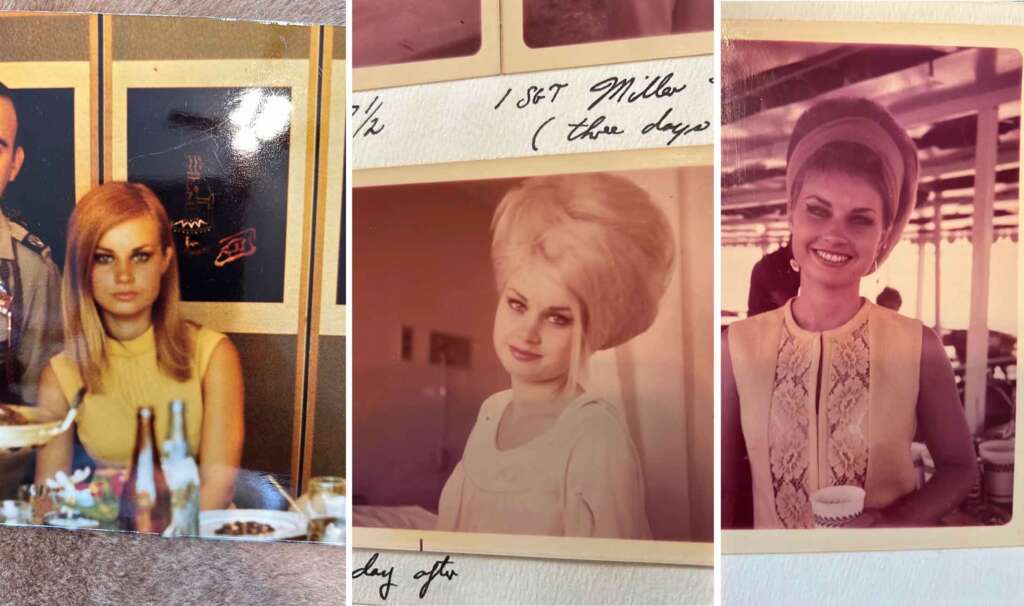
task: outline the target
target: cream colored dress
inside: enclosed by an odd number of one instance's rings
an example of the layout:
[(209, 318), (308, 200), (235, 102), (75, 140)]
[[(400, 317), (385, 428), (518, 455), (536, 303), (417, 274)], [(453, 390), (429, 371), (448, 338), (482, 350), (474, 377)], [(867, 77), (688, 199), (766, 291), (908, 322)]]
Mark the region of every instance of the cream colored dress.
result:
[(449, 531), (645, 539), (651, 536), (645, 508), (644, 485), (639, 459), (623, 419), (611, 404), (587, 394), (582, 395), (567, 406), (551, 428), (526, 444), (516, 448), (499, 450), (496, 445), (497, 429), (505, 409), (511, 401), (512, 391), (504, 391), (492, 395), (484, 403), (466, 445), (463, 456), (446, 483), (440, 497), (438, 529)]
[(854, 485), (866, 489), (865, 507), (885, 507), (915, 488), (910, 446), (915, 432), (922, 338), (922, 323), (866, 301), (855, 316), (839, 328), (817, 333), (800, 328), (792, 316), (792, 299), (781, 308), (732, 324), (728, 330), (728, 344), (740, 401), (742, 429), (752, 471), (755, 528), (804, 528), (814, 526), (809, 497), (820, 488), (838, 485)]

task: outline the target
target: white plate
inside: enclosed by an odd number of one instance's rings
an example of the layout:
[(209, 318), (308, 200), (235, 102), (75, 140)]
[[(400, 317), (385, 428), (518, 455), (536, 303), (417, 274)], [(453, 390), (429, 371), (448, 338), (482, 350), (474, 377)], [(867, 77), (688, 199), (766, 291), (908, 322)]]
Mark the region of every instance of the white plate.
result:
[(40, 446), (59, 434), (63, 419), (54, 417), (49, 411), (33, 406), (5, 405), (4, 406), (21, 414), (30, 422), (25, 425), (0, 425), (0, 451), (13, 450), (23, 448)]
[[(286, 511), (250, 509), (206, 510), (200, 513), (200, 536), (210, 538), (257, 541), (271, 541), (295, 538), (303, 536), (307, 533), (307, 518), (299, 513)], [(226, 523), (247, 521), (268, 524), (274, 528), (274, 533), (263, 535), (247, 535), (233, 536), (216, 534), (216, 530)]]

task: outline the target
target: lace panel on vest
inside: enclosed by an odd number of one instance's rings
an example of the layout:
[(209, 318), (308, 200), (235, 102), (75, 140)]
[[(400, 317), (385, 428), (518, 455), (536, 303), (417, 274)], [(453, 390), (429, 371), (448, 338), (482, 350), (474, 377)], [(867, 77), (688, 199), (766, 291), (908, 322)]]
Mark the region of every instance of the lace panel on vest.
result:
[(815, 363), (812, 359), (812, 341), (804, 340), (801, 344), (784, 324), (775, 373), (771, 399), (769, 425), (769, 446), (770, 468), (774, 494), (776, 514), (783, 525), (788, 528), (811, 527), (812, 518), (807, 485), (809, 467), (809, 422), (807, 407), (812, 397), (808, 389), (808, 379)]
[(866, 481), (869, 448), (867, 430), (868, 424), (870, 371), (870, 352), (868, 336), (868, 324), (866, 320), (834, 345), (829, 368), (830, 386), (827, 402), (827, 420), (829, 432), (827, 459), (828, 485), (855, 485), (863, 488)]

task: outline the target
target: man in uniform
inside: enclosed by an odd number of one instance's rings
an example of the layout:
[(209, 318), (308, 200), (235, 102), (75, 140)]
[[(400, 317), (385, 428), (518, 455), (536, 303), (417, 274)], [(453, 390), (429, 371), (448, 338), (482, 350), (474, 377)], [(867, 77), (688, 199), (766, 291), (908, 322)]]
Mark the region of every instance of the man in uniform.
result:
[[(60, 274), (50, 255), (50, 249), (22, 225), (9, 219), (5, 196), (9, 184), (15, 180), (25, 159), (25, 151), (18, 138), (18, 115), (12, 92), (0, 82), (0, 403), (35, 404), (40, 373), (50, 358), (62, 349), (60, 294)], [(30, 458), (27, 454), (9, 455), (0, 454), (0, 498), (11, 498), (16, 492)]]

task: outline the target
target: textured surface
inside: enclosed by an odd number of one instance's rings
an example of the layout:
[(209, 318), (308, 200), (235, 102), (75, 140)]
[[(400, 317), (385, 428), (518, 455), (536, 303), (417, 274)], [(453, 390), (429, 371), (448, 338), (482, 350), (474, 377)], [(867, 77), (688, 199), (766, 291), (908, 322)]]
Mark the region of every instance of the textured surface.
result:
[(7, 604), (286, 604), (344, 604), (344, 550), (311, 544), (258, 545), (212, 540), (186, 540), (100, 532), (76, 532), (45, 528), (4, 528), (0, 533), (0, 602)]
[(0, 10), (61, 11), (124, 14), (179, 15), (216, 17), (298, 23), (345, 25), (346, 0), (122, 0), (0, 0)]

